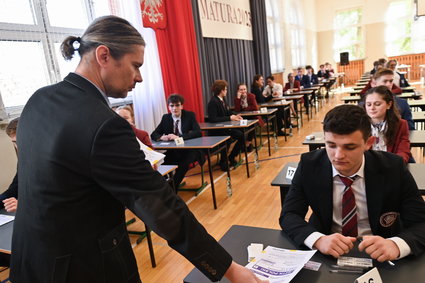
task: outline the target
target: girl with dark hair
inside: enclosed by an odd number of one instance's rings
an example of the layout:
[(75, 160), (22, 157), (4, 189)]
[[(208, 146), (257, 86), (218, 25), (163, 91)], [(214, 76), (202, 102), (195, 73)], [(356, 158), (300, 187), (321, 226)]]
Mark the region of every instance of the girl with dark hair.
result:
[(411, 157), (408, 125), (406, 120), (401, 119), (399, 113), (398, 109), (395, 104), (394, 94), (385, 86), (380, 86), (368, 90), (364, 98), (365, 102), (364, 106), (368, 115), (371, 119), (372, 125), (372, 135), (375, 136), (375, 141), (372, 149), (386, 151), (399, 155), (407, 163)]

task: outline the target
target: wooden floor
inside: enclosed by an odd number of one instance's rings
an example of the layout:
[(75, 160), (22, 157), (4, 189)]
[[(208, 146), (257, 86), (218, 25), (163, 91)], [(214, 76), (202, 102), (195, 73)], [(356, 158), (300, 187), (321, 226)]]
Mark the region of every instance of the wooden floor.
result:
[[(301, 153), (308, 151), (308, 147), (301, 145), (306, 136), (313, 132), (322, 131), (321, 122), (326, 112), (341, 103), (340, 97), (347, 94), (335, 94), (318, 112), (313, 114), (313, 119), (307, 122), (308, 117), (304, 116), (304, 125), (299, 129), (293, 129), (293, 135), (285, 143), (283, 137), (279, 137), (279, 149), (272, 152), (272, 156), (268, 156), (267, 146), (263, 147), (259, 153), (260, 167), (257, 171), (252, 163), (250, 167), (251, 177), (247, 179), (245, 166), (241, 166), (231, 172), (231, 176), (233, 191), (233, 197), (228, 197), (226, 193), (225, 178), (223, 173), (218, 170), (213, 173), (217, 180), (215, 184), (217, 198), (218, 210), (213, 209), (211, 193), (209, 186), (200, 196), (194, 197), (194, 193), (184, 192), (179, 194), (188, 204), (189, 208), (214, 238), (219, 239), (234, 224), (280, 229), (278, 221), (281, 209), (279, 189), (270, 185), (274, 178), (287, 162), (298, 161)], [(154, 250), (157, 262), (157, 268), (151, 268), (146, 240), (133, 248), (139, 265), (139, 271), (143, 282), (159, 282), (163, 283), (174, 282), (181, 282), (194, 266), (182, 256), (170, 248), (165, 241), (153, 233)], [(413, 149), (412, 153), (418, 162), (425, 162), (420, 150)], [(188, 184), (195, 184), (200, 182), (200, 176), (196, 175), (185, 179)], [(188, 174), (196, 174), (196, 172), (189, 172)], [(252, 161), (252, 154), (248, 160)], [(210, 180), (207, 175), (206, 180)]]

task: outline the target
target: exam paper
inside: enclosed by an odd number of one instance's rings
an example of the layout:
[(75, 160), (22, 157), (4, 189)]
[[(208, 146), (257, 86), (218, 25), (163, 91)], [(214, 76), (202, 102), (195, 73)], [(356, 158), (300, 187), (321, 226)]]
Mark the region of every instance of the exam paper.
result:
[(14, 220), (15, 216), (9, 215), (0, 214), (0, 226), (4, 225), (5, 224)]
[(154, 164), (161, 165), (164, 161), (165, 155), (159, 152), (155, 151), (141, 142), (141, 141), (137, 139), (138, 143), (139, 141), (140, 149), (144, 152), (145, 156), (145, 159), (149, 161), (153, 167)]
[(265, 280), (269, 280), (270, 283), (286, 283), (291, 281), (310, 259), (316, 251), (314, 250), (310, 251), (290, 250), (269, 246), (268, 246), (261, 255), (247, 265), (246, 267), (256, 274), (258, 278)]

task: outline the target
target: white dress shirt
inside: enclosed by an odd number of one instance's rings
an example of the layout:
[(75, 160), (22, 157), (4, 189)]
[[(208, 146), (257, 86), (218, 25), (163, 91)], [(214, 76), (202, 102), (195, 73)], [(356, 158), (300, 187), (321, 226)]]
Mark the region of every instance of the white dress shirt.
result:
[[(358, 234), (359, 237), (370, 235), (373, 235), (371, 229), (368, 217), (368, 213), (366, 193), (364, 171), (365, 158), (363, 158), (362, 164), (359, 170), (351, 176), (346, 177), (353, 177), (357, 176), (351, 186), (355, 197), (357, 212)], [(342, 233), (342, 198), (345, 187), (338, 175), (342, 175), (332, 165), (333, 177), (333, 220), (331, 229), (332, 233)], [(399, 247), (400, 255), (398, 259), (402, 258), (410, 254), (411, 250), (407, 243), (402, 239), (398, 237), (389, 238)], [(305, 239), (304, 244), (311, 249), (317, 240), (321, 237), (326, 235), (319, 232), (314, 232)]]
[[(274, 87), (271, 87), (268, 85), (264, 88), (263, 93), (263, 95), (268, 95), (266, 96), (273, 95), (273, 97), (282, 97), (283, 93), (283, 87), (282, 85), (278, 83), (274, 83), (273, 86)], [(277, 93), (275, 96), (274, 93)]]

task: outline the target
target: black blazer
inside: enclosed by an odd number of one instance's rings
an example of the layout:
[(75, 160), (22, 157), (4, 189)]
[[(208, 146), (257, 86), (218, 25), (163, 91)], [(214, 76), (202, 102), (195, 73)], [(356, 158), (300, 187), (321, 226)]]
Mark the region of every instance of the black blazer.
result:
[(96, 87), (88, 81), (72, 72), (60, 83), (40, 89), (30, 98), (21, 115), (18, 133), (19, 206), (14, 223), (10, 279), (15, 282), (140, 282), (137, 265), (130, 243), (125, 222), (125, 208), (130, 209), (158, 234), (167, 240), (169, 245), (187, 258), (211, 280), (219, 280), (230, 265), (232, 258), (206, 231), (158, 172), (154, 171), (140, 150), (133, 131), (129, 123), (112, 111)]
[[(202, 135), (201, 130), (196, 120), (194, 113), (190, 111), (182, 110), (181, 119), (181, 125), (182, 135), (179, 135), (185, 140), (203, 136)], [(162, 135), (172, 134), (174, 131), (174, 122), (172, 116), (173, 115), (169, 113), (163, 115), (160, 123), (152, 133), (151, 138), (156, 141), (158, 141)]]
[(217, 122), (230, 121), (230, 116), (234, 114), (232, 111), (230, 111), (228, 106), (226, 102), (225, 103), (226, 106), (224, 107), (219, 97), (214, 95), (211, 99), (208, 104), (208, 121), (211, 122)]
[[(425, 245), (425, 204), (420, 194), (415, 181), (400, 157), (390, 153), (379, 151), (366, 151), (365, 156), (365, 182), (368, 214), (372, 233), (386, 238), (396, 236), (402, 238), (410, 246), (412, 253), (416, 255), (424, 251)], [(282, 228), (298, 245), (302, 246), (306, 238), (312, 233), (316, 231), (326, 234), (331, 234), (333, 205), (332, 194), (333, 187), (332, 168), (324, 148), (308, 153), (302, 154), (301, 159), (293, 179), (291, 187), (286, 197), (280, 218), (280, 224)], [(399, 213), (395, 222), (389, 227), (382, 226), (381, 222), (383, 215), (389, 212)], [(308, 223), (304, 221), (309, 205), (313, 212)]]
[(317, 75), (313, 74), (312, 73), (311, 79), (308, 75), (304, 75), (301, 80), (301, 84), (304, 88), (308, 88), (315, 84), (318, 84), (318, 79)]

